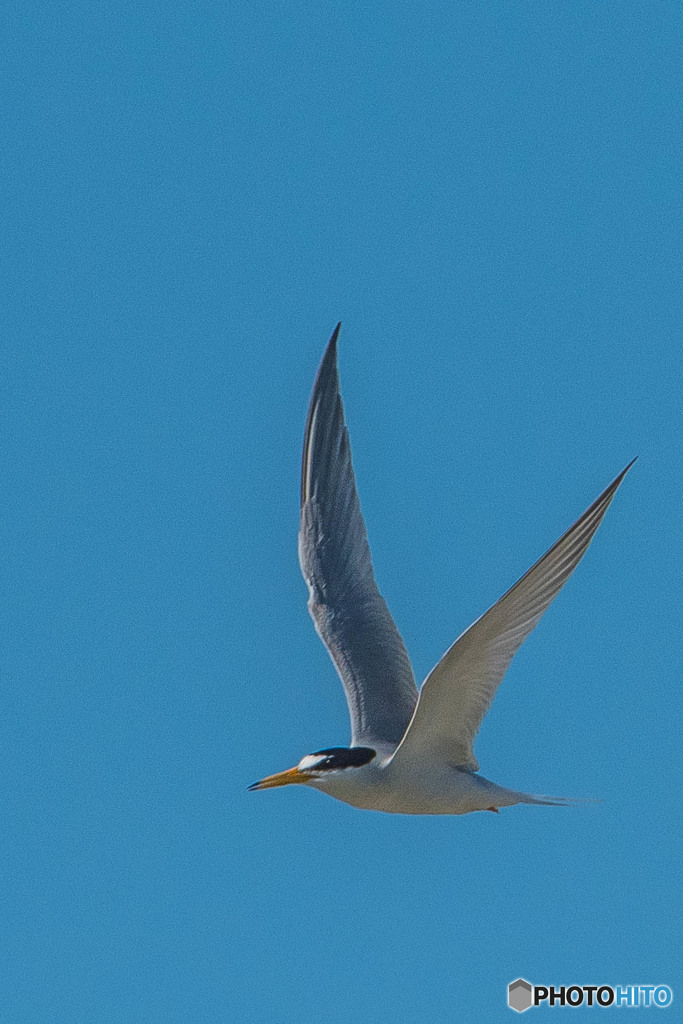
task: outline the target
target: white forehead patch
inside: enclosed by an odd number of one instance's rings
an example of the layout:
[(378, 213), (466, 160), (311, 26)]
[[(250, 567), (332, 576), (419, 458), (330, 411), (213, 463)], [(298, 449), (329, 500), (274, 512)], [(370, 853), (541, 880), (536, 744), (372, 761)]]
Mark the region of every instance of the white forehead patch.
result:
[(299, 763), (298, 768), (301, 770), (309, 770), (313, 769), (327, 759), (325, 755), (306, 755)]

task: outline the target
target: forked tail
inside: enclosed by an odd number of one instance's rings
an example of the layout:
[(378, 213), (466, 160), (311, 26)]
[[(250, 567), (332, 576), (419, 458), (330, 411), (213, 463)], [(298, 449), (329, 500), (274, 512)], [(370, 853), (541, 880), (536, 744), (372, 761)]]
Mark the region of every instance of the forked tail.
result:
[(537, 805), (564, 806), (573, 806), (582, 804), (599, 803), (603, 801), (599, 798), (580, 798), (564, 797), (544, 795), (518, 794), (521, 798), (520, 802)]

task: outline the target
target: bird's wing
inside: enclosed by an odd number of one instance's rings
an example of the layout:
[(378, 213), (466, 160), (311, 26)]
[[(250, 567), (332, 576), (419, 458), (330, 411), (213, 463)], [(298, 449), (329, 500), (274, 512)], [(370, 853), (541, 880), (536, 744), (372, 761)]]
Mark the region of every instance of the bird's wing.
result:
[(514, 655), (562, 588), (586, 551), (618, 487), (632, 463), (630, 463), (576, 522), (503, 597), (469, 627), (454, 643), (426, 678), (412, 719), (405, 736), (394, 756), (394, 761), (405, 759), (435, 758), (475, 772), (478, 766), (473, 750), (475, 736)]
[(309, 589), (308, 607), (318, 633), (328, 650), (343, 683), (350, 714), (353, 745), (389, 745), (395, 747), (405, 733), (417, 700), (417, 691), (408, 654), (374, 577), (366, 530), (357, 494), (337, 370), (336, 344), (340, 325), (336, 325), (316, 377), (306, 423), (302, 463), (299, 561)]

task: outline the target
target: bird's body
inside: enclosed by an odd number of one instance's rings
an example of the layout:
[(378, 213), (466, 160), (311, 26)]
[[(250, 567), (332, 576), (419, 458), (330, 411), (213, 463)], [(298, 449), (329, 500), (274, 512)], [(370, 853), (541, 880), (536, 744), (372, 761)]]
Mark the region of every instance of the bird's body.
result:
[(481, 776), (473, 749), (474, 738), (512, 658), (581, 560), (631, 462), (576, 522), (509, 591), (461, 635), (432, 670), (418, 693), (407, 651), (375, 581), (366, 532), (357, 493), (336, 365), (337, 325), (316, 376), (306, 424), (302, 464), (299, 560), (309, 591), (309, 612), (343, 682), (351, 719), (351, 747), (328, 748), (304, 757), (295, 768), (263, 779), (250, 788), (265, 789), (294, 783), (305, 784), (358, 808), (405, 814), (459, 814), (519, 804), (566, 804), (568, 799), (533, 796), (497, 785)]
[(455, 815), (481, 810), (492, 810), (519, 803), (554, 803), (559, 801), (540, 797), (535, 797), (499, 786), (477, 773), (458, 768), (442, 761), (431, 763), (422, 762), (394, 763), (392, 759), (393, 751), (383, 757), (378, 754), (369, 764), (330, 772), (327, 777), (309, 782), (311, 786), (357, 808), (393, 813), (412, 814), (444, 814)]

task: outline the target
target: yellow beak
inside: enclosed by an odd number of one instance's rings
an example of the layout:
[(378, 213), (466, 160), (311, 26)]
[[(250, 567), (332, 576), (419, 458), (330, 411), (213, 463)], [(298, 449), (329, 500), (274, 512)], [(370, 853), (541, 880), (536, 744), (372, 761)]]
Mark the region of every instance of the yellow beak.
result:
[(254, 791), (283, 786), (290, 784), (303, 784), (311, 777), (309, 772), (301, 771), (297, 766), (290, 769), (267, 777), (247, 787), (250, 791)]

